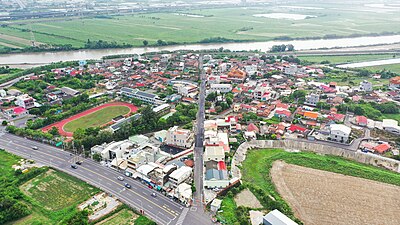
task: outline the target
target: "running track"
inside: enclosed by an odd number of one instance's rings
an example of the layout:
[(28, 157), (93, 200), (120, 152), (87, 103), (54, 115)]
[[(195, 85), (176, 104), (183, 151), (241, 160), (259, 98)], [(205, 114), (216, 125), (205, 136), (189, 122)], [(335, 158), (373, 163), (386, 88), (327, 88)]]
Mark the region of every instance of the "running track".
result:
[[(60, 135), (68, 137), (72, 137), (74, 133), (70, 132), (67, 132), (63, 130), (64, 125), (72, 121), (84, 116), (88, 115), (104, 108), (106, 108), (112, 106), (124, 106), (128, 107), (131, 111), (127, 114), (134, 112), (135, 112), (139, 109), (134, 105), (129, 103), (121, 102), (115, 102), (111, 103), (107, 103), (90, 109), (74, 115), (68, 118), (58, 122), (49, 125), (43, 128), (42, 127), (42, 131), (46, 132), (52, 128), (53, 126), (58, 128)], [(103, 124), (105, 124), (110, 121), (107, 121)]]

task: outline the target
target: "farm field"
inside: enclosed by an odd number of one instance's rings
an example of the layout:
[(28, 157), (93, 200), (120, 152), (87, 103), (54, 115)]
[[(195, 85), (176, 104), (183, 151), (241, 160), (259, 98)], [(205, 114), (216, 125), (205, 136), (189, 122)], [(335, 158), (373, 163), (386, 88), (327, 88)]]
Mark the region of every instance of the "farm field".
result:
[[(358, 180), (356, 177), (389, 184), (400, 186), (400, 174), (394, 172), (349, 160), (340, 157), (325, 155), (327, 156), (318, 155), (313, 153), (307, 152), (290, 153), (279, 149), (262, 149), (258, 150), (252, 150), (247, 153), (246, 160), (242, 163), (241, 170), (243, 176), (242, 179), (264, 207), (264, 209), (269, 210), (276, 208), (293, 219), (295, 219), (292, 209), (282, 197), (271, 180), (270, 173), (273, 163), (278, 160), (282, 160), (286, 163), (339, 174), (350, 176), (352, 180)], [(320, 206), (326, 203), (315, 203)], [(344, 207), (353, 207), (352, 206), (342, 206)], [(271, 202), (271, 198), (275, 199)]]
[[(318, 2), (318, 6), (310, 4), (302, 4), (283, 6), (272, 5), (268, 6), (207, 9), (181, 12), (139, 14), (119, 16), (111, 16), (107, 18), (85, 18), (81, 19), (73, 18), (52, 21), (44, 20), (30, 20), (36, 41), (47, 44), (57, 45), (70, 44), (74, 47), (83, 47), (87, 40), (104, 40), (110, 42), (114, 41), (119, 44), (125, 43), (143, 47), (143, 40), (148, 40), (150, 45), (154, 45), (160, 39), (168, 42), (187, 43), (198, 42), (207, 38), (218, 37), (234, 40), (263, 41), (285, 36), (294, 38), (315, 37), (322, 37), (326, 35), (337, 35), (348, 36), (354, 34), (366, 35), (371, 33), (394, 32), (400, 32), (400, 26), (394, 26), (400, 18), (395, 9), (377, 8), (359, 2), (356, 8), (354, 2), (341, 1), (334, 4), (327, 2)], [(29, 45), (30, 37), (29, 26), (23, 21), (18, 21), (18, 24), (10, 24), (0, 27), (0, 33), (15, 37), (10, 44), (17, 45)], [(275, 13), (285, 14), (287, 18), (270, 18), (264, 17)], [(292, 19), (300, 15), (303, 19)]]
[[(396, 215), (400, 194), (399, 196), (400, 186), (391, 185), (354, 177), (288, 164), (282, 161), (275, 161), (271, 170), (271, 174), (272, 180), (281, 196), (287, 201), (294, 211), (295, 215), (306, 224), (312, 225), (325, 224), (329, 224), (333, 221), (337, 224), (380, 224), (385, 220), (384, 224), (390, 225), (400, 224), (400, 218)], [(367, 208), (372, 212), (378, 212), (379, 216), (373, 213), (364, 213)], [(381, 210), (383, 206), (386, 210)]]
[[(47, 210), (56, 211), (75, 205), (78, 203), (82, 202), (88, 198), (88, 196), (92, 196), (99, 191), (95, 188), (81, 181), (66, 174), (52, 170), (49, 170), (26, 183), (21, 186), (21, 190), (27, 195), (31, 197), (41, 205)], [(42, 193), (46, 193), (45, 195)]]
[(377, 60), (391, 59), (393, 58), (393, 54), (365, 54), (361, 55), (316, 55), (302, 56), (298, 56), (299, 59), (304, 60), (315, 63), (320, 63), (323, 61), (328, 61), (330, 65), (331, 64), (339, 64), (352, 63)]
[[(44, 224), (66, 224), (70, 218), (76, 215), (78, 211), (77, 206), (81, 203), (100, 191), (100, 190), (74, 177), (62, 172), (44, 167), (37, 169), (30, 169), (30, 172), (17, 175), (12, 166), (18, 164), (21, 158), (0, 149), (0, 178), (3, 182), (0, 182), (0, 192), (9, 196), (17, 195), (15, 199), (19, 204), (28, 206), (29, 212), (25, 217), (3, 223), (3, 218), (0, 216), (0, 224), (11, 225)], [(132, 212), (126, 205), (119, 212), (99, 222), (98, 224), (127, 224), (154, 225), (155, 223), (143, 216), (139, 216)], [(0, 215), (3, 216), (4, 208), (0, 207)]]
[(68, 132), (73, 132), (80, 128), (84, 129), (90, 127), (98, 127), (110, 121), (117, 116), (129, 114), (130, 110), (128, 107), (124, 106), (111, 106), (106, 108), (105, 108), (84, 116), (72, 121), (64, 125), (63, 129)]

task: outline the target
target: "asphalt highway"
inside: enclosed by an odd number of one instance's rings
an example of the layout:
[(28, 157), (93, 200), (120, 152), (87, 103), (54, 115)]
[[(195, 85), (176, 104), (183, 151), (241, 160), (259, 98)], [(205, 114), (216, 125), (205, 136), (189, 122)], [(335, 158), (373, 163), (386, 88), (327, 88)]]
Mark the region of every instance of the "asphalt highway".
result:
[[(85, 159), (82, 165), (78, 165), (77, 169), (70, 168), (74, 158), (70, 153), (49, 145), (27, 139), (6, 133), (0, 133), (0, 148), (4, 149), (9, 152), (27, 159), (32, 159), (41, 164), (52, 167), (76, 177), (111, 194), (129, 206), (137, 210), (143, 210), (145, 216), (150, 218), (158, 224), (166, 225), (173, 224), (210, 224), (210, 219), (207, 215), (185, 207), (178, 203), (158, 193), (156, 198), (150, 195), (155, 191), (138, 181), (128, 177), (123, 181), (119, 181), (117, 177), (123, 175), (117, 171), (102, 165), (90, 159)], [(123, 183), (129, 183), (132, 189), (126, 189)], [(33, 150), (32, 146), (37, 146), (39, 150)]]

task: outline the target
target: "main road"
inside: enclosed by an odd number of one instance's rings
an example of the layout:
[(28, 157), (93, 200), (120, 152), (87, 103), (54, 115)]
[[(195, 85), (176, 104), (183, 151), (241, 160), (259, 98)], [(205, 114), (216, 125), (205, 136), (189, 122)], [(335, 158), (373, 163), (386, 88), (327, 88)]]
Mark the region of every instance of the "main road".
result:
[[(116, 178), (122, 174), (90, 159), (84, 160), (83, 164), (79, 165), (77, 169), (72, 169), (71, 166), (74, 156), (67, 152), (52, 146), (6, 133), (0, 133), (0, 148), (9, 152), (27, 159), (32, 159), (41, 164), (52, 167), (76, 177), (94, 186), (98, 187), (104, 191), (115, 196), (124, 203), (137, 210), (143, 210), (145, 216), (147, 216), (157, 223), (162, 225), (183, 224), (209, 224), (211, 220), (204, 214), (191, 210), (160, 194), (155, 197), (150, 196), (155, 191), (150, 189), (139, 181), (126, 177), (124, 181), (120, 181)], [(131, 184), (131, 189), (125, 189), (124, 182)], [(32, 146), (37, 146), (39, 150), (33, 150)]]
[(204, 131), (205, 109), (205, 101), (206, 79), (205, 72), (203, 68), (203, 59), (201, 54), (199, 57), (199, 68), (198, 68), (200, 79), (200, 86), (199, 97), (198, 101), (199, 107), (197, 117), (195, 146), (194, 151), (194, 158), (195, 162), (194, 169), (194, 179), (196, 190), (194, 194), (194, 205), (198, 206), (199, 210), (203, 212), (203, 153)]

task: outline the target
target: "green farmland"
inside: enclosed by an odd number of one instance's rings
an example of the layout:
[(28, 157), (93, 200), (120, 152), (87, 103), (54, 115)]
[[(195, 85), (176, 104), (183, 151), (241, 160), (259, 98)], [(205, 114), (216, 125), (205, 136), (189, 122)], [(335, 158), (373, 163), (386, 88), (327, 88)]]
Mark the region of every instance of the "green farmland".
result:
[[(88, 39), (93, 41), (102, 40), (110, 42), (114, 41), (119, 44), (125, 43), (137, 46), (143, 46), (143, 40), (147, 40), (151, 46), (156, 44), (157, 40), (163, 40), (167, 42), (186, 43), (194, 43), (211, 37), (221, 37), (232, 40), (263, 41), (285, 36), (293, 38), (316, 37), (322, 37), (328, 35), (348, 36), (353, 34), (366, 35), (371, 33), (394, 32), (400, 32), (400, 26), (395, 26), (400, 18), (400, 14), (390, 11), (385, 11), (367, 6), (361, 2), (355, 7), (357, 3), (342, 1), (338, 3), (319, 2), (318, 6), (310, 4), (283, 6), (269, 6), (225, 8), (195, 10), (182, 12), (138, 14), (119, 16), (111, 16), (107, 18), (69, 18), (53, 20), (30, 20), (36, 41), (40, 43), (56, 45), (70, 44), (74, 47), (83, 48)], [(4, 22), (0, 30), (0, 34), (7, 34), (7, 44), (22, 47), (29, 45), (30, 38), (29, 25), (24, 21), (18, 21), (10, 25)], [(295, 20), (284, 18), (279, 19), (253, 16), (257, 14), (269, 14), (271, 13), (298, 14), (308, 16), (304, 19)]]
[(365, 54), (361, 55), (316, 55), (298, 56), (299, 59), (314, 63), (320, 63), (325, 61), (325, 64), (340, 64), (355, 63), (367, 61), (369, 61), (391, 59), (393, 58), (393, 54)]

